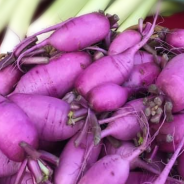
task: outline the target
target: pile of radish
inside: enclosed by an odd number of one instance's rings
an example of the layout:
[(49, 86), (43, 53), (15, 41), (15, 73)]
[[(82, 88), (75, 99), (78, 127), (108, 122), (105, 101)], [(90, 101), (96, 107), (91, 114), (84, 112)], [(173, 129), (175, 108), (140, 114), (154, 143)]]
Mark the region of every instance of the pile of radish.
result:
[[(184, 158), (183, 150), (184, 146), (184, 97), (183, 93), (184, 85), (184, 30), (177, 29), (173, 30), (162, 28), (157, 29), (156, 21), (159, 14), (155, 15), (154, 21), (143, 24), (139, 21), (137, 28), (118, 32), (117, 16), (111, 15), (106, 15), (102, 12), (94, 12), (69, 19), (26, 38), (9, 53), (1, 59), (0, 66), (0, 146), (0, 184), (131, 184), (151, 183), (156, 184), (178, 184), (184, 183), (184, 170), (183, 166)], [(37, 36), (52, 31), (51, 36), (37, 44)]]

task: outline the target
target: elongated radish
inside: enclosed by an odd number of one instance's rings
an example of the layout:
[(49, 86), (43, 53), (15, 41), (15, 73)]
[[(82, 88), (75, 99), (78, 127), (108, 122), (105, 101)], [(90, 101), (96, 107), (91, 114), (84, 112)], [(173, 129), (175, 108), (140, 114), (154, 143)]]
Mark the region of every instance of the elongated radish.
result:
[(161, 71), (161, 69), (153, 62), (149, 62), (147, 63), (140, 64), (138, 65), (134, 65), (133, 69), (128, 79), (123, 85), (123, 86), (131, 88), (132, 90), (136, 92), (138, 90), (142, 88), (148, 88), (148, 86), (154, 83), (155, 83), (156, 80)]
[(156, 81), (156, 84), (160, 89), (171, 101), (173, 105), (173, 112), (178, 112), (184, 109), (184, 97), (181, 89), (183, 89), (184, 87), (184, 75), (183, 68), (184, 70), (183, 63), (184, 54), (179, 54), (169, 61), (165, 68), (162, 71), (158, 77)]
[[(130, 172), (129, 176), (126, 182), (126, 184), (142, 184), (151, 183), (149, 184), (153, 183), (153, 182), (157, 177), (157, 175), (155, 175), (148, 173), (142, 172), (138, 171), (140, 172)], [(171, 178), (169, 179), (164, 183), (167, 184), (182, 184), (183, 182), (179, 180)]]
[(166, 34), (165, 38), (166, 44), (169, 48), (169, 49), (173, 54), (173, 52), (177, 54), (183, 53), (184, 51), (184, 29), (171, 29), (173, 30), (169, 30)]
[[(174, 114), (174, 119), (173, 121), (168, 123), (164, 123), (164, 124), (159, 131), (159, 133), (156, 137), (156, 141), (158, 145), (160, 150), (167, 152), (172, 152), (176, 149), (178, 145), (181, 141), (183, 136), (184, 136), (184, 123), (183, 125), (184, 114), (176, 114), (175, 116)], [(157, 131), (157, 130), (160, 125), (160, 123), (158, 124), (151, 124), (151, 131), (153, 132)]]
[(12, 92), (13, 89), (16, 85), (22, 75), (21, 71), (18, 70), (18, 68), (12, 65), (9, 66), (0, 71), (0, 84), (1, 82), (0, 89), (0, 94), (3, 95), (7, 95), (11, 92)]
[(142, 37), (140, 33), (138, 31), (134, 30), (126, 30), (117, 35), (110, 45), (108, 52), (108, 55), (114, 55), (119, 54), (123, 52), (136, 44), (137, 44), (141, 41)]
[(62, 100), (52, 97), (40, 95), (32, 94), (20, 94), (16, 93), (9, 96), (9, 99), (13, 101), (15, 103), (27, 114), (34, 124), (38, 131), (40, 139), (50, 141), (55, 141), (67, 139), (73, 136), (82, 126), (83, 122), (81, 121), (76, 123), (76, 125), (72, 126), (67, 125), (68, 117), (68, 115), (70, 111), (70, 105), (66, 102)]
[[(141, 132), (140, 112), (144, 110), (145, 106), (143, 104), (143, 99), (137, 99), (127, 103), (123, 108), (115, 112), (111, 118), (108, 118), (104, 120), (100, 120), (99, 123), (101, 124), (108, 123), (108, 125), (101, 133), (101, 138), (105, 137), (110, 135), (118, 139), (123, 140), (130, 140), (136, 137), (137, 135), (137, 133)], [(120, 116), (119, 118), (117, 117)]]
[(0, 169), (0, 177), (5, 177), (10, 176), (16, 173), (18, 170), (20, 166), (20, 163), (12, 161), (13, 160), (8, 159), (6, 155), (5, 156), (1, 150), (0, 153), (0, 164), (1, 162)]
[[(46, 45), (50, 45), (59, 50), (67, 52), (76, 51), (80, 50), (84, 48), (100, 41), (104, 39), (108, 33), (110, 29), (110, 24), (108, 19), (103, 13), (93, 12), (94, 13), (85, 14), (67, 21), (63, 24), (59, 24), (55, 26), (54, 25), (54, 30), (56, 30), (50, 37), (44, 40), (40, 43), (27, 50), (24, 52), (19, 56), (17, 61), (18, 65), (22, 58), (32, 51), (45, 46)], [(39, 33), (43, 33), (46, 31), (44, 30)]]
[(78, 183), (79, 184), (87, 184), (85, 183), (91, 184), (95, 182), (99, 184), (109, 183), (124, 184), (125, 184), (127, 179), (129, 175), (130, 167), (130, 162), (141, 154), (146, 148), (146, 142), (147, 138), (145, 138), (144, 143), (139, 147), (131, 153), (130, 153), (125, 156), (124, 154), (123, 156), (115, 154), (106, 156), (97, 161), (86, 173), (80, 180)]
[(77, 76), (91, 63), (91, 59), (90, 55), (84, 52), (73, 52), (69, 53), (63, 54), (58, 57), (53, 59), (47, 64), (43, 65), (39, 65), (33, 68), (23, 76), (22, 77), (19, 81), (13, 93), (20, 93), (39, 94), (57, 97), (61, 97), (71, 90), (74, 86), (74, 82), (75, 82)]
[[(22, 182), (21, 180), (20, 184), (34, 184), (35, 182), (33, 180), (32, 175), (28, 172), (27, 172), (23, 175)], [(16, 175), (12, 175), (14, 176), (0, 178), (0, 184), (15, 184)]]
[(1, 96), (0, 109), (1, 113), (0, 118), (0, 127), (1, 125), (0, 134), (0, 148), (3, 153), (10, 159), (17, 162), (21, 162), (25, 158), (25, 154), (23, 149), (19, 146), (20, 141), (25, 141), (29, 143), (31, 145), (36, 148), (38, 147), (38, 134), (36, 128), (28, 117), (23, 111), (22, 109), (12, 102), (2, 97)]
[[(122, 156), (125, 155), (125, 156), (130, 153), (131, 153), (136, 149), (135, 145), (131, 142), (125, 141), (123, 141), (121, 146), (117, 148), (113, 147), (112, 144), (107, 141), (105, 142), (106, 150), (107, 155), (118, 154)], [(140, 168), (148, 171), (155, 174), (160, 174), (160, 172), (158, 168), (153, 165), (153, 166), (149, 164), (142, 160), (141, 159), (140, 157), (137, 157), (131, 161), (130, 165), (130, 169), (132, 170), (138, 168)]]
[[(72, 138), (70, 139), (64, 149), (61, 154), (60, 159), (59, 165), (56, 171), (54, 178), (54, 183), (57, 184), (65, 184), (63, 183), (72, 184), (77, 182), (77, 181), (80, 170), (80, 168), (84, 160), (84, 156), (86, 152), (86, 151), (91, 144), (93, 139), (93, 137), (91, 133), (87, 133), (86, 135), (79, 146), (77, 148), (74, 143), (75, 141), (78, 136), (78, 134), (77, 134)], [(101, 145), (99, 145), (93, 149), (89, 159), (88, 160), (87, 168), (88, 168), (93, 164), (95, 163), (98, 158), (101, 149)]]
[(178, 156), (184, 145), (184, 135), (180, 142), (178, 146), (170, 160), (165, 167), (160, 175), (154, 180), (153, 184), (165, 184), (165, 183), (170, 172)]
[(98, 86), (89, 91), (87, 99), (88, 99), (90, 107), (96, 111), (97, 112), (112, 111), (116, 110), (122, 106), (124, 105), (128, 98), (131, 93), (131, 92), (128, 88), (119, 86), (119, 85), (109, 82), (107, 83), (105, 83)]
[(149, 31), (149, 33), (145, 36), (143, 38), (139, 43), (130, 48), (124, 52), (123, 53), (111, 56), (107, 56), (102, 58), (98, 60), (92, 64), (85, 70), (80, 74), (76, 81), (75, 86), (75, 87), (80, 94), (84, 97), (86, 97), (87, 93), (93, 88), (103, 83), (108, 82), (112, 82), (120, 85), (121, 84), (126, 81), (131, 72), (133, 68), (134, 62), (134, 56), (137, 51), (148, 41), (150, 37), (153, 33), (155, 24), (157, 18), (157, 14), (152, 25), (152, 26)]
[[(136, 53), (134, 57), (134, 65), (137, 65), (145, 63), (154, 62), (155, 62), (155, 59), (153, 55), (145, 51), (140, 50), (137, 52)], [(157, 56), (159, 60), (159, 64), (161, 60), (161, 57), (159, 56)]]

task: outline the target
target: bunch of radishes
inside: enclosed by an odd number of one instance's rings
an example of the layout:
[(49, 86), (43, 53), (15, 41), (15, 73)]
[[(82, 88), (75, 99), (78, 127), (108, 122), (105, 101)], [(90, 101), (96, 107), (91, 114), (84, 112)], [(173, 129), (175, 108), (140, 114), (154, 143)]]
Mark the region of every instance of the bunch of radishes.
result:
[[(184, 30), (168, 30), (163, 28), (158, 32), (154, 32), (157, 15), (155, 17), (154, 22), (143, 25), (141, 20), (136, 30), (128, 29), (119, 34), (116, 30), (118, 26), (116, 16), (106, 15), (102, 12), (93, 12), (68, 20), (39, 32), (23, 40), (14, 50), (1, 59), (0, 66), (0, 79), (1, 83), (0, 90), (0, 151), (1, 158), (0, 177), (0, 183), (7, 184), (35, 184), (39, 183), (52, 184), (89, 184), (93, 183), (104, 184), (138, 184), (151, 182), (155, 184), (174, 183), (183, 183), (184, 173), (183, 165), (184, 157), (182, 153), (176, 163), (178, 156), (184, 145), (184, 116), (182, 112), (184, 108), (184, 98), (183, 94), (184, 84), (184, 69), (183, 60)], [(54, 31), (50, 37), (37, 44), (36, 36), (50, 31)], [(173, 175), (180, 175), (180, 177), (173, 177)]]

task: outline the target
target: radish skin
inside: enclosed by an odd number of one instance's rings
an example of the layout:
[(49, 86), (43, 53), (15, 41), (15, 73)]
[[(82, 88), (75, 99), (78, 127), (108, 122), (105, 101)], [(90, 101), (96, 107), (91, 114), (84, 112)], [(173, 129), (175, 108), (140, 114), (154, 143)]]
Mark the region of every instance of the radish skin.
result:
[[(51, 45), (52, 46), (58, 50), (66, 52), (78, 51), (86, 47), (96, 43), (104, 39), (108, 33), (110, 29), (110, 23), (108, 19), (103, 13), (102, 13), (95, 12), (91, 13), (79, 16), (80, 17), (73, 18), (60, 25), (60, 24), (50, 27), (50, 31), (52, 27), (56, 30), (50, 37), (45, 40), (22, 53), (18, 58), (17, 62), (18, 66), (22, 58), (26, 56), (30, 52), (47, 45)], [(46, 31), (44, 30), (39, 33), (43, 33)]]
[(15, 162), (9, 159), (8, 159), (6, 155), (5, 156), (1, 150), (0, 152), (0, 164), (1, 162), (0, 171), (0, 177), (5, 177), (10, 176), (16, 173), (18, 170), (20, 166), (20, 163), (19, 162)]
[[(21, 180), (20, 184), (35, 184), (35, 182), (34, 182), (30, 173), (26, 172), (23, 176), (22, 181)], [(14, 176), (0, 178), (0, 184), (15, 184), (16, 176), (17, 175), (12, 175)]]
[(131, 140), (137, 136), (137, 133), (141, 132), (141, 125), (139, 119), (139, 115), (140, 111), (143, 111), (145, 107), (144, 107), (142, 99), (137, 99), (127, 103), (123, 108), (117, 111), (113, 114), (112, 118), (122, 114), (122, 117), (118, 118), (116, 118), (113, 120), (108, 122), (108, 119), (99, 121), (100, 124), (104, 124), (106, 122), (108, 123), (107, 127), (101, 132), (101, 138), (103, 138), (110, 135), (120, 140)]
[(38, 147), (38, 135), (37, 131), (35, 127), (28, 117), (22, 110), (22, 109), (12, 102), (4, 98), (4, 100), (2, 97), (0, 104), (0, 109), (1, 113), (0, 118), (0, 127), (1, 125), (0, 134), (0, 148), (3, 153), (10, 159), (17, 162), (20, 162), (24, 160), (25, 156), (24, 150), (19, 146), (20, 141), (24, 141), (36, 148)]
[(22, 76), (22, 72), (15, 67), (16, 66), (11, 65), (9, 66), (8, 66), (2, 70), (0, 72), (0, 95), (4, 95), (2, 96), (8, 95), (11, 91), (12, 93), (13, 88), (14, 88), (21, 77)]
[(182, 91), (182, 90), (184, 87), (184, 74), (183, 69), (184, 71), (183, 62), (184, 54), (179, 54), (169, 61), (158, 77), (155, 84), (156, 84), (159, 89), (170, 99), (173, 105), (173, 112), (178, 112), (184, 109), (184, 97)]
[[(84, 156), (86, 152), (87, 147), (88, 148), (92, 141), (93, 137), (91, 134), (87, 134), (84, 138), (80, 145), (77, 148), (74, 143), (79, 134), (77, 134), (72, 138), (70, 139), (62, 152), (60, 158), (60, 162), (55, 174), (54, 179), (54, 183), (57, 184), (62, 184), (66, 183), (69, 184), (73, 184), (77, 182), (78, 177), (80, 170), (80, 168), (83, 162)], [(87, 169), (94, 163), (95, 163), (97, 159), (101, 149), (101, 145), (99, 145), (93, 149), (87, 164)]]
[[(175, 116), (174, 114), (174, 119), (173, 121), (168, 123), (164, 123), (160, 130), (159, 129), (159, 133), (156, 137), (156, 141), (158, 145), (160, 150), (166, 152), (174, 152), (178, 145), (181, 141), (183, 136), (184, 136), (184, 123), (183, 125), (184, 114), (176, 114)], [(160, 126), (160, 122), (159, 124), (151, 124), (150, 127), (151, 132), (153, 133), (157, 131), (159, 126)]]
[(56, 58), (53, 58), (48, 64), (36, 66), (29, 71), (24, 75), (22, 76), (17, 85), (13, 93), (17, 93), (38, 94), (50, 96), (57, 97), (57, 98), (61, 97), (73, 89), (76, 78), (91, 62), (91, 58), (90, 55), (84, 52), (73, 52), (71, 53), (67, 53), (63, 54)]
[(127, 80), (127, 79), (130, 74), (134, 64), (134, 57), (136, 52), (147, 42), (154, 31), (154, 28), (157, 17), (157, 14), (152, 25), (147, 35), (143, 37), (143, 39), (137, 44), (120, 54), (115, 55), (111, 56), (107, 56), (100, 59), (93, 63), (85, 70), (80, 74), (75, 83), (75, 87), (79, 94), (80, 94), (84, 97), (86, 97), (88, 92), (95, 87), (103, 83), (108, 82), (112, 82), (116, 84), (120, 85)]
[(125, 104), (125, 103), (128, 99), (128, 98), (131, 93), (129, 93), (130, 91), (128, 88), (122, 87), (113, 83), (108, 82), (100, 85), (94, 88), (90, 91), (89, 91), (87, 99), (88, 99), (90, 107), (96, 111), (97, 112), (113, 111), (116, 110)]
[(82, 121), (76, 123), (76, 125), (72, 126), (67, 125), (68, 117), (68, 115), (70, 111), (70, 105), (66, 102), (62, 100), (52, 97), (40, 95), (32, 94), (21, 94), (16, 93), (18, 94), (13, 94), (8, 98), (12, 101), (18, 105), (28, 116), (31, 119), (38, 131), (39, 137), (40, 139), (48, 141), (56, 141), (63, 140), (67, 139), (71, 137), (82, 127), (83, 123)]
[(136, 44), (137, 44), (141, 41), (142, 37), (140, 33), (138, 31), (134, 30), (126, 30), (117, 35), (111, 43), (108, 51), (108, 55), (114, 55), (119, 54), (123, 52)]

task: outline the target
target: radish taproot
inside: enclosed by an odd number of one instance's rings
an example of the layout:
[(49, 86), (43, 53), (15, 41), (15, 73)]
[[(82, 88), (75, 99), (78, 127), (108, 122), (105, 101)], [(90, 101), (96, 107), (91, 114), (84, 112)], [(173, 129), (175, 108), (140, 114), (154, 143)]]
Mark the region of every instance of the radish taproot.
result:
[[(85, 183), (91, 184), (95, 182), (99, 184), (103, 184), (105, 183), (109, 184), (112, 183), (121, 184), (125, 184), (130, 172), (130, 165), (131, 161), (140, 155), (147, 147), (148, 134), (146, 132), (146, 134), (143, 139), (145, 139), (144, 140), (141, 146), (134, 150), (133, 152), (126, 155), (120, 155), (116, 154), (110, 155), (105, 156), (97, 161), (84, 175), (77, 184), (87, 184)], [(146, 121), (145, 124), (147, 131), (149, 131), (149, 129)], [(93, 144), (92, 146), (89, 148), (93, 148)]]
[[(68, 184), (72, 184), (76, 183), (78, 178), (80, 174), (80, 168), (84, 160), (84, 156), (88, 147), (90, 146), (93, 139), (93, 137), (91, 133), (87, 133), (86, 135), (79, 146), (77, 147), (76, 147), (74, 142), (78, 136), (78, 134), (77, 134), (69, 140), (61, 154), (60, 159), (59, 165), (56, 170), (56, 172), (54, 178), (55, 184), (62, 184), (66, 183)], [(87, 168), (88, 168), (97, 161), (101, 149), (101, 145), (99, 145), (93, 149), (89, 159), (88, 158)]]
[(105, 137), (110, 135), (120, 140), (131, 140), (135, 138), (139, 132), (141, 132), (140, 112), (144, 110), (145, 106), (143, 104), (143, 100), (142, 98), (140, 99), (133, 100), (124, 105), (124, 106), (113, 114), (112, 117), (105, 119), (99, 120), (99, 123), (102, 124), (108, 123), (107, 127), (101, 132), (101, 138)]
[(22, 76), (22, 72), (18, 70), (18, 68), (16, 66), (10, 65), (8, 66), (2, 70), (0, 72), (0, 84), (1, 82), (0, 89), (0, 95), (4, 95), (3, 96), (7, 95), (11, 92), (12, 92), (17, 83), (21, 77)]

